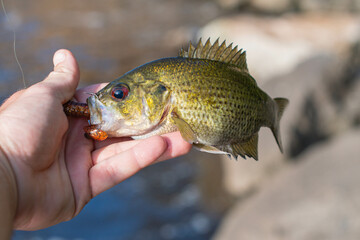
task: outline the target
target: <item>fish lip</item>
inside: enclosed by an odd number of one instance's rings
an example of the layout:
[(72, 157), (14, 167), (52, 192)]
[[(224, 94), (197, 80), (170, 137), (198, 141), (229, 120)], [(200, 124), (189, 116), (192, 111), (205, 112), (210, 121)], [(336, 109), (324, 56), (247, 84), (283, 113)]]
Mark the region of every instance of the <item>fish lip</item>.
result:
[(98, 129), (103, 131), (107, 133), (109, 137), (112, 136), (119, 136), (113, 128), (114, 125), (121, 126), (122, 126), (122, 119), (117, 119), (115, 115), (114, 117), (114, 112), (101, 101), (100, 100), (98, 95), (93, 95), (87, 99), (87, 103), (89, 108), (90, 114), (90, 119), (89, 121), (90, 125), (95, 125)]
[(90, 114), (90, 121), (91, 125), (100, 125), (104, 122), (102, 121), (101, 106), (99, 105), (102, 105), (97, 96), (98, 95), (92, 95), (91, 97), (87, 98), (87, 103), (89, 108)]

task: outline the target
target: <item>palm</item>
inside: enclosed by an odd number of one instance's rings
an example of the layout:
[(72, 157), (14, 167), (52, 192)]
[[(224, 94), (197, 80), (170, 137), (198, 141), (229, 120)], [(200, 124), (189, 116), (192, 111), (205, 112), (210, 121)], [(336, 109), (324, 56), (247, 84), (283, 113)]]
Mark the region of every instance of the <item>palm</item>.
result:
[[(61, 103), (53, 99), (51, 92), (46, 91), (42, 88), (33, 87), (12, 97), (14, 104), (2, 107), (5, 117), (2, 122), (5, 136), (11, 136), (6, 139), (10, 147), (5, 148), (6, 154), (9, 158), (17, 179), (18, 191), (18, 213), (16, 217), (15, 226), (20, 229), (35, 229), (52, 225), (71, 218), (83, 207), (85, 203), (80, 203), (77, 198), (90, 200), (88, 174), (78, 175), (77, 172), (81, 171), (85, 173), (90, 169), (83, 164), (91, 162), (91, 142), (80, 136), (76, 136), (79, 132), (76, 125), (85, 121), (81, 119), (72, 121), (67, 135), (68, 121), (61, 108)], [(40, 104), (29, 105), (25, 110), (23, 107), (25, 102), (35, 102)], [(77, 145), (71, 145), (67, 139), (75, 141)], [(81, 192), (81, 187), (88, 190)], [(80, 151), (75, 151), (78, 146)]]

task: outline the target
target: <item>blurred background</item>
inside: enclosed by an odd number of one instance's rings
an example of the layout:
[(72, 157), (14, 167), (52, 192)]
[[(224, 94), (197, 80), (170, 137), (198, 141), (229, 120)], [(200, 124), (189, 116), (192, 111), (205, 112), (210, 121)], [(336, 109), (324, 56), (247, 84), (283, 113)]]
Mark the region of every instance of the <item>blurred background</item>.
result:
[(231, 160), (226, 157), (194, 151), (183, 157), (149, 167), (116, 187), (93, 199), (77, 217), (70, 221), (42, 230), (33, 232), (15, 231), (13, 240), (112, 239), (116, 240), (159, 239), (245, 239), (284, 239), (288, 240), (313, 239), (360, 239), (360, 19), (360, 0), (126, 0), (80, 1), (60, 0), (46, 1), (4, 0), (10, 22), (0, 14), (0, 101), (22, 87), (21, 75), (14, 58), (12, 29), (16, 31), (17, 52), (29, 86), (41, 80), (52, 70), (52, 55), (58, 48), (68, 48), (75, 54), (81, 69), (81, 86), (112, 80), (138, 65), (163, 57), (176, 56), (179, 49), (186, 46), (190, 40), (196, 42), (200, 37), (224, 40), (246, 50), (249, 70), (263, 90), (273, 97), (286, 97), (291, 100), (282, 120), (282, 136), (286, 154), (281, 154), (269, 129), (260, 129), (259, 160)]

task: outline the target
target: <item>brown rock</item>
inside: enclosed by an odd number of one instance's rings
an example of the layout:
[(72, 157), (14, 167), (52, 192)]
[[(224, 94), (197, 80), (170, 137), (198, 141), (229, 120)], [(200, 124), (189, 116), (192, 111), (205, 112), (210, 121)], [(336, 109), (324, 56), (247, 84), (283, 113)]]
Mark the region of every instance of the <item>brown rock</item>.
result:
[[(260, 130), (258, 147), (259, 155), (259, 161), (257, 162), (251, 159), (247, 160), (232, 161), (224, 157), (222, 162), (224, 166), (224, 185), (228, 192), (237, 196), (242, 196), (247, 193), (252, 192), (271, 176), (284, 166), (284, 160), (293, 155), (295, 150), (297, 154), (304, 150), (307, 146), (320, 140), (325, 130), (319, 128), (322, 123), (317, 121), (330, 114), (321, 115), (321, 117), (316, 117), (313, 112), (307, 113), (306, 106), (310, 93), (319, 88), (326, 83), (325, 77), (330, 69), (334, 69), (337, 64), (335, 60), (330, 57), (324, 56), (319, 56), (300, 65), (291, 73), (267, 82), (262, 88), (272, 97), (285, 97), (289, 99), (290, 103), (285, 112), (281, 122), (281, 133), (285, 152), (284, 156), (280, 151), (271, 132), (267, 127)], [(293, 130), (300, 126), (304, 129), (300, 138)], [(317, 109), (310, 108), (310, 111), (314, 110), (317, 114)], [(328, 100), (322, 105), (329, 104)], [(310, 117), (312, 114), (316, 119)]]
[(314, 15), (308, 14), (306, 15), (287, 15), (279, 17), (262, 17), (247, 15), (241, 15), (215, 20), (204, 27), (197, 35), (205, 40), (209, 37), (215, 40), (219, 37), (222, 40), (226, 39), (228, 43), (232, 42), (247, 51), (247, 57), (249, 69), (252, 74), (260, 84), (276, 76), (280, 76), (290, 72), (300, 63), (319, 54), (329, 54), (337, 56), (342, 56), (352, 43), (359, 39), (359, 16), (332, 14), (320, 14)]
[(287, 11), (292, 9), (292, 5), (293, 1), (289, 0), (270, 0), (272, 1), (266, 0), (252, 0), (251, 3), (252, 6), (259, 10), (264, 12), (275, 13), (279, 13)]
[(303, 11), (338, 11), (355, 12), (360, 10), (360, 1), (358, 0), (343, 0), (339, 1), (327, 0), (297, 0), (298, 8)]
[[(326, 56), (322, 55), (313, 58), (299, 65), (293, 72), (269, 81), (263, 85), (263, 89), (272, 97), (285, 97), (289, 99), (290, 103), (282, 119), (281, 131), (285, 152), (290, 156), (296, 156), (308, 146), (328, 136), (330, 132), (327, 122), (334, 117), (335, 110), (331, 105), (332, 103), (328, 97), (326, 97), (327, 91), (330, 81), (328, 77), (328, 73), (333, 71), (338, 72), (342, 69), (338, 67), (339, 61), (333, 56)], [(314, 101), (315, 98), (320, 101)]]
[(360, 180), (360, 164), (359, 157), (360, 129), (358, 128), (328, 142), (319, 145), (311, 149), (301, 156), (297, 164), (290, 165), (277, 176), (263, 186), (260, 192), (244, 202), (240, 202), (229, 214), (225, 219), (214, 239), (259, 239), (276, 240), (280, 239), (295, 240), (305, 239), (309, 240), (328, 239), (357, 239), (360, 235), (360, 193), (358, 184)]
[[(259, 153), (260, 162), (248, 161), (229, 161), (227, 157), (223, 157), (224, 187), (230, 193), (236, 196), (243, 196), (259, 187), (265, 181), (282, 167), (285, 159), (296, 156), (312, 145), (344, 130), (359, 122), (358, 105), (356, 99), (358, 94), (354, 87), (353, 93), (340, 89), (345, 89), (343, 78), (351, 79), (355, 76), (343, 76), (343, 72), (350, 72), (345, 66), (352, 62), (353, 73), (359, 66), (358, 61), (347, 54), (358, 34), (356, 17), (335, 15), (316, 17), (311, 15), (303, 16), (289, 16), (281, 20), (277, 18), (258, 18), (247, 16), (241, 16), (216, 21), (204, 28), (200, 35), (207, 36), (214, 36), (223, 34), (229, 42), (233, 41), (246, 49), (250, 72), (255, 76), (259, 85), (272, 97), (285, 97), (291, 100), (281, 122), (281, 130), (282, 138), (285, 149), (285, 156), (281, 154), (270, 131), (266, 129), (260, 130)], [(330, 89), (333, 88), (344, 93), (336, 103)], [(358, 55), (358, 51), (350, 50), (354, 55)], [(345, 25), (344, 29), (338, 23), (340, 22)], [(301, 49), (308, 49), (305, 51), (297, 51)], [(337, 35), (345, 37), (339, 39)], [(329, 41), (324, 40), (325, 35)]]
[(243, 5), (248, 3), (251, 0), (216, 0), (216, 1), (222, 8), (229, 9), (236, 8)]
[[(283, 166), (284, 160), (295, 157), (312, 145), (331, 137), (360, 124), (360, 111), (359, 107), (360, 97), (360, 85), (356, 73), (360, 67), (356, 58), (351, 56), (342, 63), (334, 57), (323, 55), (308, 60), (297, 67), (293, 72), (266, 82), (262, 87), (271, 97), (285, 97), (289, 99), (290, 103), (284, 114), (281, 124), (281, 133), (285, 151), (285, 155), (281, 154), (269, 129), (265, 128), (260, 130), (259, 153), (260, 161), (229, 161), (225, 156), (222, 162), (224, 166), (224, 185), (228, 192), (236, 196), (243, 196), (253, 191)], [(358, 52), (352, 48), (351, 53), (358, 56)]]

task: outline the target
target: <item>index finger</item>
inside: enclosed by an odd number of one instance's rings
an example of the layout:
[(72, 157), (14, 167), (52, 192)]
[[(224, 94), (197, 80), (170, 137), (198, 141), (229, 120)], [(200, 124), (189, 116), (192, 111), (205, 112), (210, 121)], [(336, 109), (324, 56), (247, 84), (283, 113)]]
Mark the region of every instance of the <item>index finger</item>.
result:
[(142, 141), (138, 141), (136, 145), (124, 151), (118, 153), (102, 161), (96, 162), (89, 172), (90, 185), (93, 197), (123, 181), (133, 175), (141, 169), (154, 163), (167, 149), (167, 142), (159, 136), (153, 136)]

